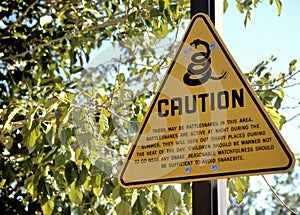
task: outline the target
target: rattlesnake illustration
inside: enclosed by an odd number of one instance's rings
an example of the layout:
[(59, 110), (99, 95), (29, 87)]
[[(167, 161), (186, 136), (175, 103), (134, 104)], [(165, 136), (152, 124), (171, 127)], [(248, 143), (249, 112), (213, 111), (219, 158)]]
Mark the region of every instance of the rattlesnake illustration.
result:
[(195, 39), (194, 41), (189, 44), (194, 47), (196, 50), (199, 45), (203, 45), (206, 49), (205, 52), (202, 51), (194, 53), (191, 57), (191, 59), (192, 63), (189, 64), (187, 70), (183, 78), (184, 83), (190, 86), (196, 86), (201, 85), (206, 82), (210, 79), (215, 80), (219, 80), (227, 76), (228, 72), (224, 71), (221, 76), (218, 77), (212, 76), (211, 60), (210, 55), (211, 52), (210, 45), (206, 42), (199, 39)]

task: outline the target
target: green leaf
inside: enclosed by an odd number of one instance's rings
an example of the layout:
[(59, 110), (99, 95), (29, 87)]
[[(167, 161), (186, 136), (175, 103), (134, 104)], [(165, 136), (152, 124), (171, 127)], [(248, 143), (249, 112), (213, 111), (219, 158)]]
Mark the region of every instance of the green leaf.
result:
[(56, 124), (52, 123), (53, 124), (49, 124), (44, 132), (46, 134), (45, 136), (49, 144), (51, 145), (55, 143), (55, 139), (56, 129), (57, 128)]
[(146, 209), (148, 205), (148, 201), (145, 195), (145, 192), (141, 191), (140, 192), (133, 206), (133, 210), (135, 213), (136, 214), (142, 214), (145, 209)]
[(93, 134), (91, 132), (87, 132), (85, 133), (79, 133), (76, 135), (79, 143), (84, 146), (85, 145), (91, 143), (91, 139), (93, 138)]
[(297, 63), (297, 59), (293, 59), (289, 64), (289, 66), (293, 66)]
[(28, 116), (29, 114), (27, 122), (27, 127), (30, 131), (34, 118), (35, 115), (37, 110), (38, 110), (38, 108), (34, 108), (29, 112)]
[(61, 131), (60, 138), (63, 145), (68, 145), (68, 143), (70, 139), (72, 136), (72, 130), (69, 128), (65, 129), (64, 129)]
[(68, 183), (69, 184), (70, 184), (78, 177), (77, 168), (76, 164), (72, 161), (71, 161), (66, 165), (65, 172), (65, 176)]
[(278, 16), (282, 15), (281, 14), (282, 4), (280, 0), (275, 0), (277, 6), (278, 12)]
[(70, 72), (71, 74), (75, 74), (79, 72), (84, 71), (84, 68), (80, 66), (73, 66), (70, 70)]
[(161, 213), (157, 207), (153, 207), (155, 208), (152, 208), (151, 215), (163, 215), (163, 213)]
[(131, 22), (134, 22), (135, 21), (137, 12), (135, 11), (131, 12), (128, 16), (128, 20)]
[(150, 16), (153, 17), (157, 17), (161, 15), (160, 11), (158, 9), (154, 8), (150, 10)]
[(35, 175), (30, 175), (32, 176), (27, 177), (24, 182), (24, 184), (26, 188), (31, 195), (31, 196), (35, 196), (35, 190), (34, 181)]
[(279, 86), (278, 88), (279, 94), (279, 98), (282, 99), (284, 98), (284, 92), (282, 88), (282, 87)]
[(238, 177), (236, 178), (235, 179), (235, 185), (234, 183), (237, 193), (237, 202), (238, 204), (241, 203), (244, 198), (244, 193), (248, 191), (248, 184), (244, 177)]
[(2, 179), (0, 183), (0, 189), (5, 185), (6, 179)]
[(134, 189), (131, 196), (131, 208), (133, 206), (138, 197), (138, 190), (136, 189)]
[(22, 133), (22, 134), (24, 138), (24, 143), (27, 147), (32, 148), (35, 146), (36, 142), (39, 137), (41, 132), (40, 133), (40, 129), (39, 122), (38, 121), (34, 121), (30, 130), (26, 127), (28, 126), (23, 126)]
[(44, 215), (51, 215), (54, 210), (54, 202), (52, 200), (48, 200), (43, 206), (42, 204), (42, 210)]
[(57, 98), (56, 97), (48, 99), (45, 101), (45, 107), (47, 108), (47, 112), (52, 112), (50, 111), (56, 110), (60, 102), (61, 101)]
[(105, 180), (103, 183), (106, 185), (104, 186), (103, 187), (102, 195), (106, 196), (107, 197), (110, 195), (114, 187), (114, 186), (111, 182), (110, 180)]
[(237, 0), (237, 5), (236, 5), (238, 10), (240, 13), (244, 13), (243, 5), (239, 2)]
[(182, 183), (181, 188), (181, 192), (186, 193), (191, 193), (192, 192), (192, 188), (191, 183), (187, 182), (188, 183)]
[(270, 116), (273, 121), (278, 129), (281, 129), (283, 124), (286, 122), (285, 117), (281, 115), (279, 115), (279, 113), (275, 110), (271, 108), (266, 108), (266, 109)]
[(169, 214), (173, 211), (174, 211), (176, 204), (177, 206), (180, 202), (181, 197), (179, 193), (174, 187), (174, 186), (169, 185), (162, 191), (161, 196), (161, 197), (164, 201), (165, 208), (165, 213)]
[(133, 214), (131, 212), (131, 208), (130, 204), (126, 201), (122, 199), (120, 203), (116, 205), (116, 209), (117, 215), (129, 215)]
[(178, 15), (178, 4), (171, 4), (170, 7), (171, 12), (173, 13), (176, 18)]
[[(286, 80), (285, 79), (285, 74), (283, 73), (279, 73), (278, 75), (278, 79), (280, 83), (281, 86), (283, 86)], [(282, 91), (282, 87), (278, 87), (281, 88)]]
[(159, 201), (160, 200), (162, 199), (160, 197), (158, 191), (153, 191), (152, 196), (152, 200), (154, 204), (157, 204)]
[(40, 83), (41, 86), (47, 86), (52, 84), (54, 85), (61, 82), (62, 80), (62, 78), (60, 77), (52, 77), (50, 78), (42, 79)]
[(133, 6), (136, 7), (140, 6), (141, 4), (141, 0), (133, 0), (132, 3)]
[(67, 154), (66, 152), (59, 151), (56, 155), (54, 161), (55, 167), (58, 168), (65, 165), (67, 163), (71, 156), (71, 153)]
[(161, 36), (163, 37), (167, 36), (168, 32), (169, 34), (168, 24), (166, 23), (162, 23), (161, 30)]
[(229, 5), (228, 6), (228, 2), (229, 1), (225, 0), (223, 2), (223, 12), (224, 14), (227, 10)]
[(5, 136), (2, 140), (3, 145), (9, 150), (12, 148), (13, 144), (13, 140), (11, 136)]
[(88, 171), (85, 165), (84, 166), (83, 164), (82, 169), (79, 174), (76, 181), (76, 187), (77, 187), (85, 183), (86, 180), (88, 175)]
[(274, 105), (275, 108), (278, 109), (281, 107), (282, 99), (279, 97), (278, 97), (275, 102)]
[(143, 120), (144, 116), (142, 113), (138, 113), (137, 116), (137, 121), (140, 122)]
[(97, 198), (100, 194), (102, 189), (100, 188), (93, 188), (93, 192)]
[(93, 188), (92, 181), (91, 176), (90, 178), (87, 174), (87, 177), (86, 177), (84, 182), (83, 185), (85, 192), (92, 192)]
[(70, 187), (70, 192), (68, 194), (71, 201), (72, 202), (78, 205), (80, 205), (82, 202), (83, 196), (82, 192), (80, 192), (77, 188), (76, 190), (75, 182), (73, 182)]
[(118, 83), (120, 85), (122, 85), (125, 81), (125, 77), (124, 73), (120, 73), (117, 77)]
[(120, 187), (118, 184), (117, 186), (113, 188), (112, 195), (112, 197), (115, 201), (120, 195)]
[(109, 128), (109, 122), (106, 114), (105, 113), (104, 109), (103, 109), (100, 114), (99, 118), (99, 122), (98, 122), (100, 129), (100, 134), (102, 134), (108, 130)]
[(184, 193), (183, 200), (184, 203), (187, 210), (188, 211), (192, 210), (191, 209), (191, 199), (189, 194), (188, 193)]
[(253, 3), (254, 7), (257, 7), (257, 5), (259, 1), (260, 0), (254, 0)]
[(11, 124), (10, 124), (12, 120), (15, 116), (17, 114), (23, 109), (19, 107), (15, 107), (10, 113), (8, 116), (7, 121), (6, 119), (5, 123), (3, 127), (3, 130), (11, 130), (12, 126)]
[(251, 21), (252, 13), (251, 12), (251, 8), (248, 9), (250, 10), (247, 10), (244, 22), (244, 26), (246, 26), (247, 27), (249, 22)]
[(292, 74), (295, 70), (296, 72), (297, 68), (295, 64), (298, 62), (296, 61), (298, 60), (294, 59), (289, 63), (289, 74)]

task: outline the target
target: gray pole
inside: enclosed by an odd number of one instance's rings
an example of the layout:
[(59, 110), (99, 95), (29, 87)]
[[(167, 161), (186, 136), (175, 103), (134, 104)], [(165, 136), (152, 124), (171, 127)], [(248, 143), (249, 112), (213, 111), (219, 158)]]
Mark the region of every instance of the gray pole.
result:
[(217, 183), (216, 179), (211, 181), (193, 182), (192, 189), (192, 199), (193, 215), (218, 215), (218, 190)]
[[(193, 215), (218, 215), (218, 184), (216, 180), (212, 180), (214, 181), (193, 182), (192, 189), (192, 199)], [(191, 6), (191, 17), (200, 12), (206, 13), (210, 17), (211, 21), (215, 24), (215, 0), (190, 0)]]
[(205, 13), (210, 17), (211, 21), (215, 24), (215, 0), (190, 0), (191, 6), (191, 18), (197, 13), (201, 12)]

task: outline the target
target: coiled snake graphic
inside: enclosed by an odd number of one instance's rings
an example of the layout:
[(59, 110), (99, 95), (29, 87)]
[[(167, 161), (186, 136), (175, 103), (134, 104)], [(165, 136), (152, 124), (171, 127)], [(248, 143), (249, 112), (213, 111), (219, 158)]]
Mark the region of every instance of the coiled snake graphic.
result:
[(190, 86), (196, 86), (201, 85), (206, 82), (210, 79), (215, 80), (219, 80), (223, 78), (227, 75), (228, 71), (223, 71), (222, 75), (218, 77), (212, 76), (211, 60), (210, 55), (211, 51), (210, 46), (207, 42), (197, 39), (190, 43), (191, 47), (192, 45), (196, 50), (199, 45), (203, 45), (206, 49), (204, 53), (203, 51), (194, 53), (191, 57), (192, 63), (189, 64), (187, 69), (187, 73), (184, 75), (183, 79), (184, 83)]

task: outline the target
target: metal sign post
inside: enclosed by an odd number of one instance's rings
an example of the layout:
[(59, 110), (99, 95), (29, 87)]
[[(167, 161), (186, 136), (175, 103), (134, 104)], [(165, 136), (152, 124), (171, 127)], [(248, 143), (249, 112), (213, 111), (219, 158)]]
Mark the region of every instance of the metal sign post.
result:
[(202, 13), (206, 13), (210, 18), (213, 23), (215, 23), (215, 0), (201, 0), (203, 1), (195, 0), (191, 0), (191, 18), (196, 14), (202, 12)]
[[(218, 215), (218, 184), (217, 180), (210, 180), (212, 181), (193, 182), (192, 189), (192, 199), (193, 215)], [(191, 0), (191, 18), (196, 14), (200, 12), (206, 13), (210, 17), (211, 21), (215, 24), (215, 0), (206, 0), (202, 1), (196, 0)]]

